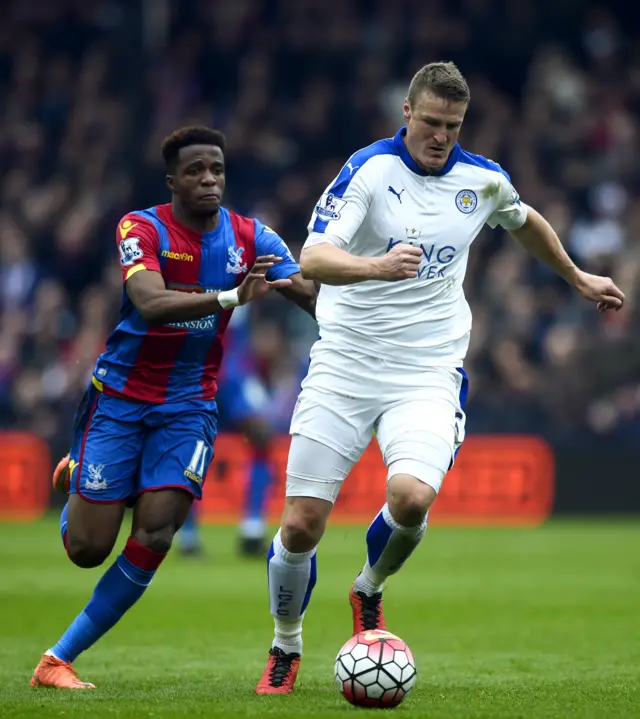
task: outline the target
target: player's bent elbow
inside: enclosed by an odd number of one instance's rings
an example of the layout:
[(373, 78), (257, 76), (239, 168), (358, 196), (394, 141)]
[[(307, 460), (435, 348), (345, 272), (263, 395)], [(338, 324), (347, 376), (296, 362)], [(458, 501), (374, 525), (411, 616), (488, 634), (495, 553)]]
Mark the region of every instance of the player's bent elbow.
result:
[(158, 312), (152, 309), (150, 309), (143, 307), (137, 307), (143, 319), (150, 325), (159, 325), (164, 324), (162, 315)]
[(303, 279), (315, 281), (326, 281), (326, 272), (323, 272), (323, 268), (327, 264), (326, 259), (328, 245), (323, 244), (304, 248), (301, 253), (300, 260), (300, 269)]
[(175, 292), (171, 292), (166, 289), (163, 279), (156, 272), (138, 272), (127, 281), (126, 291), (130, 300), (144, 320), (151, 325), (160, 325), (173, 321), (170, 315), (175, 305)]
[(307, 265), (303, 266), (301, 263), (301, 275), (303, 279), (310, 280), (319, 280), (319, 278), (314, 274), (313, 269), (309, 269)]
[(303, 252), (300, 259), (300, 270), (302, 278), (308, 280), (317, 280), (321, 279), (316, 275), (316, 267), (314, 263), (312, 258), (308, 258)]
[(151, 298), (149, 300), (140, 302), (136, 306), (143, 319), (150, 325), (161, 325), (171, 321), (171, 319), (164, 308), (156, 301)]

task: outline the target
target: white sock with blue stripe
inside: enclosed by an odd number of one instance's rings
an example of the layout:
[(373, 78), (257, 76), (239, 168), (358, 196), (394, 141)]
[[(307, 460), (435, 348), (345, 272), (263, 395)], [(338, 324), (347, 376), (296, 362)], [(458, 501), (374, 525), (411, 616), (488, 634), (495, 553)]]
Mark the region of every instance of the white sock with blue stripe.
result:
[(367, 547), (367, 559), (361, 574), (357, 577), (354, 588), (356, 592), (363, 592), (369, 596), (381, 592), (385, 580), (400, 569), (418, 545), (424, 536), (427, 528), (427, 516), (420, 525), (412, 527), (405, 527), (398, 524), (393, 518), (386, 503), (368, 529), (366, 537)]
[(270, 602), (270, 608), (275, 624), (275, 635), (272, 647), (278, 647), (286, 653), (302, 653), (302, 620), (316, 582), (316, 549), (302, 553), (289, 552), (282, 543), (280, 529), (272, 543), (267, 559)]

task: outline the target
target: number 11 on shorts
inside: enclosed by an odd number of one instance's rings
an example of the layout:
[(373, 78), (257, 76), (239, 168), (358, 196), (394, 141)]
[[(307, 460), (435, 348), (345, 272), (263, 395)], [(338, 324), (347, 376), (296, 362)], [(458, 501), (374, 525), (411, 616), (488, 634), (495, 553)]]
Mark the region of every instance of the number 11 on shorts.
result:
[(198, 440), (189, 464), (185, 472), (185, 476), (195, 481), (201, 482), (203, 480), (209, 448), (206, 444), (204, 440)]

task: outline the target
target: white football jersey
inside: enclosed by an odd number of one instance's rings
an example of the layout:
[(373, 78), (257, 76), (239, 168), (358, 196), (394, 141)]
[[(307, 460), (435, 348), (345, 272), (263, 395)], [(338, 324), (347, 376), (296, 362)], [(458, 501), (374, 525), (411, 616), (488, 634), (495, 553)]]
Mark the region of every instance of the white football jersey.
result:
[(426, 174), (412, 159), (404, 143), (405, 127), (392, 138), (381, 140), (355, 153), (321, 197), (311, 218), (306, 246), (328, 242), (358, 257), (381, 257), (397, 244), (403, 242), (421, 248), (423, 255), (418, 278), (395, 282), (369, 281), (343, 286), (322, 285), (316, 311), (321, 339), (347, 352), (356, 350), (407, 365), (461, 367), (468, 348), (471, 325), (471, 313), (462, 289), (470, 246), (485, 224), (512, 229), (520, 228), (526, 220), (527, 208), (520, 200), (506, 173), (496, 163), (455, 146), (444, 168), (435, 174)]

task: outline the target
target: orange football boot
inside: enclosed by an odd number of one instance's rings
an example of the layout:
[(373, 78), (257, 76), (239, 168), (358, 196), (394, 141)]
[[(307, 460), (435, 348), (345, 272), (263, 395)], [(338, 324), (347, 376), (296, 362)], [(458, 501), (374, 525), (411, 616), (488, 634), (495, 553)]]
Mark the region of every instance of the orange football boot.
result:
[(70, 489), (71, 476), (76, 464), (70, 459), (70, 454), (68, 454), (60, 460), (54, 471), (52, 482), (55, 490), (68, 494)]
[(277, 647), (273, 647), (269, 652), (269, 658), (265, 669), (256, 689), (256, 694), (288, 694), (292, 693), (294, 689), (294, 685), (299, 669), (301, 658), (299, 654), (295, 653), (286, 654), (283, 650)]
[(65, 662), (50, 655), (43, 655), (31, 678), (30, 685), (33, 687), (49, 687), (84, 690), (97, 688), (93, 684), (81, 681), (77, 678), (77, 674), (70, 662)]
[(353, 635), (369, 630), (386, 630), (386, 625), (382, 605), (382, 593), (377, 593), (371, 596), (366, 595), (364, 592), (355, 592), (355, 585), (350, 589), (349, 600), (352, 608), (353, 622)]

